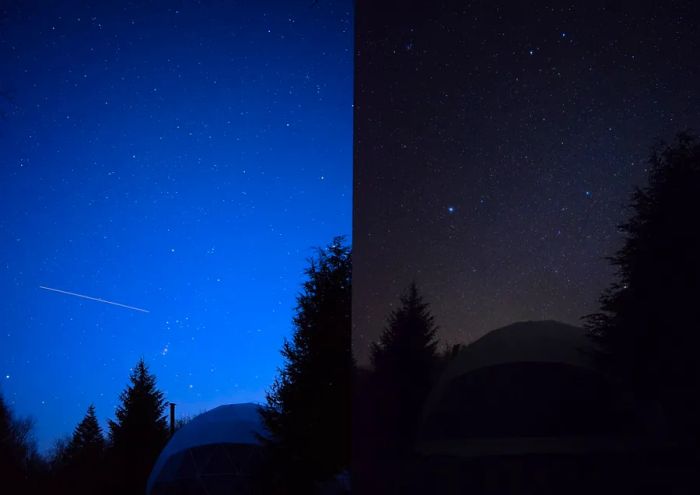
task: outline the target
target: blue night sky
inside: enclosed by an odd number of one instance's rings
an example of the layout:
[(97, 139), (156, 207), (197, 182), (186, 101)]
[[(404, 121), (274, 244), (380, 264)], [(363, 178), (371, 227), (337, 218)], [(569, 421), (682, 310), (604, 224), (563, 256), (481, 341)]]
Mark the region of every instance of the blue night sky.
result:
[[(108, 2), (5, 2), (0, 18), (0, 88), (9, 98), (0, 97), (0, 244), (0, 311), (3, 316), (0, 337), (0, 390), (19, 415), (34, 417), (36, 438), (42, 451), (74, 428), (92, 401), (103, 424), (113, 415), (119, 392), (126, 386), (130, 368), (143, 355), (169, 400), (178, 403), (178, 414), (192, 414), (225, 403), (263, 400), (281, 362), (279, 351), (283, 338), (291, 333), (291, 319), (307, 258), (337, 235), (348, 235), (351, 229), (352, 151), (352, 6), (350, 0), (209, 2), (206, 7), (192, 2), (128, 2), (126, 6)], [(145, 309), (147, 313), (40, 289), (39, 285), (70, 291)]]

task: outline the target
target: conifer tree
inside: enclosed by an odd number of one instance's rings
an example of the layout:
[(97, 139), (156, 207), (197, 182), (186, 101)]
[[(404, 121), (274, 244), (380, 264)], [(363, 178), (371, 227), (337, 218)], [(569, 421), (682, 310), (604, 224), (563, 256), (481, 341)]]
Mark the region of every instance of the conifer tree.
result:
[(371, 381), (375, 397), (376, 420), (379, 424), (379, 440), (385, 444), (378, 448), (386, 448), (401, 456), (409, 453), (421, 415), (422, 406), (432, 384), (438, 360), (437, 351), (436, 326), (428, 305), (419, 294), (414, 282), (401, 298), (401, 305), (389, 315), (388, 324), (377, 343), (373, 344), (371, 350), (371, 362), (373, 369)]
[(352, 366), (351, 345), (351, 249), (345, 246), (343, 238), (338, 237), (325, 249), (320, 249), (306, 271), (307, 279), (298, 298), (292, 340), (284, 342), (282, 349), (284, 365), (267, 396), (267, 404), (259, 410), (269, 435), (263, 439), (270, 453), (270, 462), (266, 474), (271, 482), (264, 490), (269, 493), (312, 493), (317, 482), (329, 479), (350, 464), (351, 404), (351, 370)]
[(94, 405), (92, 403), (88, 408), (86, 415), (76, 427), (74, 431), (68, 447), (71, 456), (76, 458), (97, 459), (101, 459), (105, 446), (105, 442), (102, 430), (97, 419)]
[(130, 384), (120, 395), (120, 403), (115, 412), (116, 420), (109, 420), (110, 455), (111, 475), (115, 482), (115, 488), (118, 492), (143, 493), (146, 488), (146, 482), (154, 463), (167, 440), (168, 436), (164, 394), (156, 386), (156, 377), (149, 372), (144, 360), (140, 359), (130, 376)]
[(651, 154), (648, 187), (638, 189), (632, 194), (632, 218), (619, 228), (625, 235), (624, 245), (610, 260), (617, 269), (617, 280), (601, 297), (601, 312), (586, 317), (588, 330), (600, 347), (601, 363), (640, 397), (659, 401), (666, 410), (669, 426), (675, 429), (678, 437), (693, 442), (700, 440), (700, 361), (697, 357), (700, 341), (698, 301), (700, 297), (700, 145), (689, 134), (680, 134), (674, 146), (666, 146)]
[(104, 466), (105, 441), (96, 416), (94, 405), (90, 405), (85, 416), (75, 428), (69, 440), (57, 442), (52, 457), (53, 483), (59, 491), (76, 494), (90, 494), (102, 491), (105, 482), (103, 478)]

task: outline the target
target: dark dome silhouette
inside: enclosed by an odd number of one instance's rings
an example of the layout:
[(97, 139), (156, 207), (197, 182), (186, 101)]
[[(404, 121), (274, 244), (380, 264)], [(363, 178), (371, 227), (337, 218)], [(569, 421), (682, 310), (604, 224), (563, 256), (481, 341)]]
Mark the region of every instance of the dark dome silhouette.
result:
[(211, 494), (250, 493), (250, 475), (261, 455), (261, 447), (257, 441), (256, 434), (264, 432), (257, 410), (259, 406), (253, 403), (245, 403), (220, 406), (196, 417), (177, 431), (162, 451), (149, 477), (147, 491), (149, 495), (170, 494)]
[(517, 450), (519, 444), (534, 447), (533, 437), (543, 439), (542, 445), (549, 449), (553, 444), (562, 445), (554, 439), (606, 435), (623, 423), (616, 406), (615, 393), (610, 383), (595, 367), (590, 353), (591, 345), (583, 329), (553, 321), (517, 323), (492, 331), (463, 349), (450, 362), (427, 400), (421, 437), (423, 442), (469, 439), (472, 446), (484, 439), (511, 439), (510, 445)]

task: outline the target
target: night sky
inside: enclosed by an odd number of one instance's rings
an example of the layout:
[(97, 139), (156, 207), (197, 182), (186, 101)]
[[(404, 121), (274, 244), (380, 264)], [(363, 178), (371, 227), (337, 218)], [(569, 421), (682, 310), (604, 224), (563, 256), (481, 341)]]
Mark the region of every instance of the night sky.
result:
[[(0, 209), (0, 315), (0, 389), (17, 414), (35, 418), (38, 444), (43, 450), (71, 430), (94, 401), (101, 422), (113, 416), (118, 394), (127, 385), (130, 368), (142, 355), (180, 414), (196, 413), (223, 403), (262, 401), (281, 361), (279, 353), (283, 338), (291, 333), (291, 319), (307, 258), (336, 235), (351, 234), (353, 17), (351, 1), (281, 0), (277, 2), (148, 2), (4, 2), (0, 16)], [(42, 285), (145, 309), (149, 313), (39, 289)]]
[(520, 320), (554, 319), (580, 325), (580, 317), (597, 309), (598, 294), (614, 279), (604, 256), (612, 254), (622, 241), (616, 226), (626, 219), (628, 198), (634, 186), (645, 183), (648, 153), (658, 138), (670, 141), (683, 128), (700, 129), (700, 15), (698, 2), (555, 2), (438, 2), (415, 2), (412, 9), (401, 8), (402, 3), (361, 1), (356, 12), (354, 276), (353, 313), (355, 350), (363, 361), (368, 343), (377, 338), (400, 293), (414, 279), (431, 305), (444, 342), (469, 342), (489, 330)]

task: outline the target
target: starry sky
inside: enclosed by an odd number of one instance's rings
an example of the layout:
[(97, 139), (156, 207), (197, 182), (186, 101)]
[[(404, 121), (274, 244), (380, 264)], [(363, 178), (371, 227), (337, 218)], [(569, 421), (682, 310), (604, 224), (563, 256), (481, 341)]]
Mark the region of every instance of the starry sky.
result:
[(603, 257), (613, 253), (622, 239), (617, 227), (626, 218), (629, 193), (646, 180), (647, 156), (658, 139), (669, 141), (684, 128), (700, 129), (700, 57), (699, 4), (691, 1), (649, 2), (574, 1), (570, 2), (416, 1), (410, 10), (393, 1), (378, 3), (365, 0), (357, 3), (355, 56), (354, 245), (353, 345), (361, 363), (366, 360), (368, 343), (376, 339), (400, 293), (414, 279), (433, 309), (442, 342), (469, 342), (492, 329), (520, 320), (554, 319), (580, 325), (580, 317), (597, 309), (597, 296), (612, 280), (613, 272)]
[[(291, 334), (291, 319), (307, 258), (337, 235), (351, 235), (352, 153), (353, 15), (351, 0), (283, 0), (246, 2), (3, 2), (0, 12), (0, 217), (0, 315), (0, 390), (19, 415), (34, 417), (39, 448), (46, 451), (55, 439), (71, 432), (92, 401), (103, 424), (113, 415), (119, 392), (126, 386), (131, 366), (143, 355), (169, 400), (178, 403), (178, 414), (193, 414), (227, 402), (262, 401), (281, 361), (279, 353), (283, 338)], [(149, 313), (39, 289), (42, 285), (145, 309)]]

